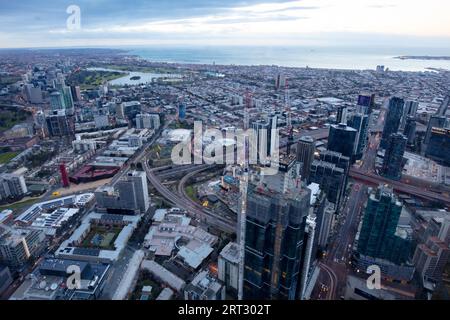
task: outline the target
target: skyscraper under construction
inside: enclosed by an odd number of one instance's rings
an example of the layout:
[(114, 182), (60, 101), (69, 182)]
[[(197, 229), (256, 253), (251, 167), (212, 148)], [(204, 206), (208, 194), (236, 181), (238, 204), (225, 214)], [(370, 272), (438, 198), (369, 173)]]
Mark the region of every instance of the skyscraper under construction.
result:
[(277, 175), (260, 177), (259, 181), (253, 181), (249, 184), (247, 202), (245, 251), (243, 293), (243, 299), (296, 299), (298, 295), (299, 283), (301, 278), (302, 260), (306, 221), (309, 212), (311, 191), (301, 183), (299, 168), (295, 159), (286, 166), (280, 166), (280, 171)]

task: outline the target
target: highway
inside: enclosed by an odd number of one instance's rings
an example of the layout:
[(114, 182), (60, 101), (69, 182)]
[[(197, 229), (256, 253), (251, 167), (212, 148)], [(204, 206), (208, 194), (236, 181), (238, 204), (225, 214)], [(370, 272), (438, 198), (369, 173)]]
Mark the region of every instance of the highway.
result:
[[(162, 183), (155, 173), (155, 169), (150, 168), (147, 161), (143, 161), (142, 164), (145, 171), (150, 182), (161, 195), (171, 203), (177, 207), (186, 210), (193, 218), (202, 220), (202, 221), (223, 231), (229, 233), (236, 233), (236, 225), (232, 223), (223, 217), (212, 214), (202, 207), (201, 209), (195, 205), (181, 197), (175, 194), (165, 186)], [(201, 169), (205, 170), (204, 168)]]

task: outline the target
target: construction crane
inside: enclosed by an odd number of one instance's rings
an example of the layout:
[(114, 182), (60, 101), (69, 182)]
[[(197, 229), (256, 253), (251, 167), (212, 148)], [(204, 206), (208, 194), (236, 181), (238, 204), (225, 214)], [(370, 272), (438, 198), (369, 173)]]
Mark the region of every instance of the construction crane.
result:
[(288, 133), (287, 154), (289, 155), (291, 150), (291, 146), (294, 142), (293, 129), (292, 120), (291, 109), (289, 92), (288, 81), (286, 78), (285, 85), (285, 109), (287, 113), (286, 118), (286, 126)]

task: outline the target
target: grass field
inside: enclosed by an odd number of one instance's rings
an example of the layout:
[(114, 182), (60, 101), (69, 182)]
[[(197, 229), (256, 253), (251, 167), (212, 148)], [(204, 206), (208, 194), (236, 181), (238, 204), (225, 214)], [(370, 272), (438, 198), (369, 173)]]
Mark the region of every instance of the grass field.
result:
[(8, 162), (20, 153), (14, 152), (7, 152), (5, 153), (1, 153), (0, 156), (0, 164), (4, 164)]
[(16, 214), (19, 213), (22, 209), (28, 206), (30, 206), (39, 201), (40, 201), (40, 198), (31, 198), (33, 199), (29, 199), (11, 204), (4, 205), (0, 206), (0, 211), (7, 209), (13, 210), (15, 215)]
[(117, 228), (105, 226), (93, 226), (83, 241), (82, 247), (88, 248), (109, 249), (114, 249), (114, 242), (117, 237), (123, 228)]

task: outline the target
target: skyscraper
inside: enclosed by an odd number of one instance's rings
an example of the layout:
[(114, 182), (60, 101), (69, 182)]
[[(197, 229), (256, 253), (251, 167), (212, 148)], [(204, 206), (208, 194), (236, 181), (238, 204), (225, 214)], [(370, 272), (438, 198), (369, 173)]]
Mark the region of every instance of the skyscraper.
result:
[(402, 130), (404, 130), (408, 118), (410, 117), (415, 118), (418, 108), (418, 102), (409, 100), (405, 102), (402, 118), (400, 126), (401, 131)]
[(365, 114), (359, 113), (354, 113), (350, 118), (348, 125), (358, 131), (355, 143), (356, 147), (355, 152), (355, 159), (361, 159), (365, 150), (367, 146), (368, 134), (369, 116)]
[(65, 101), (63, 96), (60, 92), (56, 91), (50, 94), (50, 100), (51, 108), (53, 111), (64, 110), (66, 107)]
[(309, 179), (309, 174), (312, 161), (313, 163), (314, 157), (315, 147), (315, 143), (313, 138), (309, 136), (304, 136), (306, 137), (301, 137), (297, 145), (297, 160), (303, 164), (302, 169), (302, 179), (307, 180)]
[(333, 151), (341, 153), (345, 156), (351, 158), (349, 159), (354, 159), (355, 150), (356, 148), (355, 146), (357, 134), (357, 130), (344, 124), (340, 124), (336, 125), (331, 125), (329, 133), (327, 149)]
[(440, 116), (445, 116), (447, 112), (448, 108), (450, 105), (450, 94), (448, 94), (443, 100), (443, 101), (438, 110), (437, 115)]
[(389, 100), (389, 105), (385, 123), (382, 135), (382, 139), (380, 145), (384, 150), (387, 146), (390, 135), (397, 132), (399, 128), (401, 119), (403, 114), (404, 100), (398, 97), (394, 97)]
[(429, 142), (428, 142), (425, 154), (428, 157), (442, 163), (447, 166), (450, 166), (450, 129), (437, 128), (433, 128), (431, 131)]
[(309, 177), (309, 182), (316, 183), (320, 185), (320, 189), (326, 193), (328, 201), (338, 205), (345, 189), (345, 173), (344, 169), (337, 167), (334, 163), (327, 162), (320, 160), (314, 160), (311, 165)]
[(408, 118), (406, 121), (406, 122), (403, 133), (406, 136), (408, 145), (414, 145), (414, 141), (416, 132), (416, 121), (414, 117), (408, 117)]
[(357, 253), (365, 256), (387, 260), (396, 264), (404, 263), (410, 257), (411, 243), (409, 236), (397, 232), (398, 221), (402, 210), (402, 205), (395, 196), (391, 188), (385, 186), (381, 186), (370, 195), (364, 215), (357, 247)]
[(285, 173), (281, 172), (274, 176), (268, 176), (258, 182), (251, 183), (248, 187), (246, 229), (244, 275), (244, 299), (295, 299), (298, 293), (298, 287), (301, 277), (302, 255), (306, 222), (310, 206), (310, 190), (302, 186), (298, 170), (293, 168)]
[(357, 109), (359, 113), (362, 113), (370, 115), (372, 112), (375, 106), (375, 94), (367, 93), (363, 93), (358, 96)]
[(258, 160), (260, 155), (263, 151), (264, 146), (265, 144), (265, 155), (270, 156), (274, 150), (272, 150), (275, 144), (275, 143), (272, 130), (277, 130), (277, 115), (268, 116), (267, 120), (259, 120), (252, 123), (252, 129), (256, 132), (257, 136)]
[(446, 117), (438, 115), (432, 115), (429, 120), (425, 137), (424, 142), (427, 146), (429, 142), (431, 137), (433, 127), (434, 128), (444, 128), (445, 126), (446, 121)]
[(118, 181), (115, 186), (102, 186), (95, 191), (95, 195), (97, 203), (97, 207), (101, 210), (104, 210), (113, 213), (127, 214), (129, 212), (134, 213), (139, 212), (143, 214), (147, 211), (150, 205), (149, 197), (148, 193), (147, 180), (145, 172), (139, 171), (133, 171), (128, 173), (125, 177)]
[(382, 170), (382, 174), (386, 177), (395, 180), (400, 180), (402, 175), (403, 163), (403, 157), (407, 143), (407, 139), (404, 135), (395, 133), (390, 136), (390, 137), (385, 153)]
[(338, 124), (342, 123), (347, 124), (347, 116), (348, 116), (347, 112), (348, 110), (346, 106), (339, 106), (337, 109), (336, 124)]

